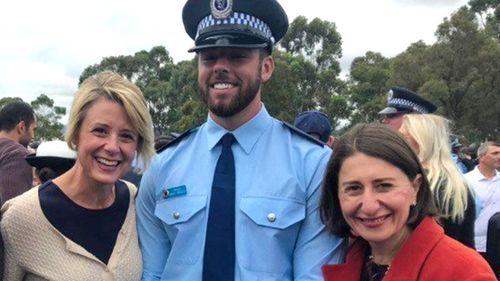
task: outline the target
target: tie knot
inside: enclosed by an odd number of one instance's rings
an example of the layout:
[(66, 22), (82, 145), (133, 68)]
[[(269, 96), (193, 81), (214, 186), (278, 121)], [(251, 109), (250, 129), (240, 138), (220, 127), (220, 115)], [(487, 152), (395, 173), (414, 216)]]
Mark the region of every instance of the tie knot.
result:
[(222, 137), (221, 141), (223, 148), (230, 148), (231, 146), (235, 140), (235, 138), (233, 134), (231, 133), (227, 133)]

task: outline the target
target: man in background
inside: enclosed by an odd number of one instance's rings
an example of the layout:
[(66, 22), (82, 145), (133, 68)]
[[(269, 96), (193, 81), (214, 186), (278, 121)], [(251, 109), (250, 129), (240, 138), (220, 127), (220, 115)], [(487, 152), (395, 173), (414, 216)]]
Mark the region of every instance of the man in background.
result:
[(322, 112), (314, 110), (309, 111), (305, 111), (299, 114), (296, 118), (294, 122), (294, 126), (331, 147), (332, 147), (335, 140), (335, 137), (331, 135), (332, 127), (327, 115)]
[(388, 106), (378, 113), (378, 114), (383, 116), (382, 124), (383, 123), (390, 126), (397, 130), (401, 127), (402, 119), (405, 114), (426, 114), (435, 112), (437, 108), (433, 103), (414, 92), (404, 88), (398, 87), (394, 87), (389, 90), (388, 97)]
[(479, 164), (470, 172), (464, 175), (470, 186), (474, 189), (475, 193), (479, 200), (481, 207), (475, 222), (475, 242), (476, 250), (484, 255), (486, 251), (486, 246), (488, 222), (491, 217), (497, 212), (500, 212), (500, 172), (496, 169), (500, 168), (500, 143), (496, 142), (484, 142), (478, 149)]
[(31, 166), (26, 162), (25, 158), (29, 153), (27, 146), (34, 139), (37, 126), (37, 120), (33, 110), (29, 105), (23, 102), (13, 102), (5, 105), (0, 111), (0, 205), (12, 198), (26, 191), (32, 187), (33, 172)]

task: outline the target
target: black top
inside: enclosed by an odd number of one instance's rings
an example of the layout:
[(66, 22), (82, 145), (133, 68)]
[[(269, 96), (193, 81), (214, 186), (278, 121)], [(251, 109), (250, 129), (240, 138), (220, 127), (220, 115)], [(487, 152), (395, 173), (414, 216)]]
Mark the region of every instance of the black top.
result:
[(115, 191), (116, 197), (114, 202), (109, 208), (94, 210), (84, 208), (78, 205), (65, 195), (58, 186), (51, 181), (49, 181), (40, 186), (39, 191), (40, 202), (43, 213), (51, 224), (66, 237), (84, 248), (104, 263), (107, 264), (111, 255), (116, 242), (117, 236), (124, 222), (128, 208), (130, 198), (130, 194), (128, 189), (124, 182), (117, 181), (115, 185)]
[(373, 261), (373, 257), (371, 255), (367, 255), (365, 258), (364, 262), (364, 266), (361, 273), (361, 277), (360, 280), (363, 281), (382, 281), (390, 267), (390, 265), (382, 265), (378, 264)]
[[(472, 193), (468, 189), (467, 200), (467, 208), (464, 215), (464, 220), (460, 223), (447, 218), (442, 218), (439, 220), (443, 227), (446, 235), (447, 235), (467, 246), (471, 248), (475, 249), (474, 238), (474, 225), (476, 213), (475, 208), (475, 202)], [(439, 196), (440, 188), (435, 190), (435, 196)]]

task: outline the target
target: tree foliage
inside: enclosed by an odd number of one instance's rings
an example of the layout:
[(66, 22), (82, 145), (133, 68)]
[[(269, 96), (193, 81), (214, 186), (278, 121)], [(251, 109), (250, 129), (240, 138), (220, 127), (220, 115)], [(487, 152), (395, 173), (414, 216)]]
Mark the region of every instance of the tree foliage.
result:
[(352, 63), (348, 86), (349, 99), (354, 108), (350, 119), (351, 123), (374, 121), (377, 117), (377, 112), (386, 105), (383, 96), (391, 86), (401, 86), (417, 92), (435, 103), (438, 107), (438, 113), (453, 121), (455, 133), (466, 136), (471, 142), (487, 138), (496, 139), (499, 133), (500, 107), (500, 45), (496, 37), (480, 25), (474, 11), (464, 6), (443, 21), (437, 28), (436, 35), (438, 41), (430, 46), (421, 41), (413, 43), (402, 53), (392, 58), (386, 59), (369, 51), (364, 57), (355, 58)]
[(387, 82), (390, 77), (390, 60), (384, 57), (379, 53), (369, 51), (362, 57), (355, 58), (351, 64), (351, 69), (346, 94), (349, 98), (352, 110), (350, 116), (351, 125), (361, 122), (372, 122), (378, 118), (378, 112), (386, 106), (386, 95), (389, 89)]
[(271, 113), (285, 121), (292, 122), (297, 114), (303, 111), (312, 109), (321, 110), (328, 114), (334, 126), (350, 115), (345, 110), (347, 102), (346, 98), (340, 94), (345, 85), (343, 81), (339, 79), (340, 67), (338, 61), (341, 56), (341, 36), (337, 31), (334, 23), (315, 18), (310, 23), (304, 16), (298, 16), (290, 25), (289, 30), (280, 43), (282, 51), (274, 53), (276, 69), (272, 79), (265, 88), (264, 100)]
[(54, 101), (45, 94), (40, 94), (35, 100), (30, 103), (38, 119), (38, 127), (36, 133), (36, 139), (42, 141), (61, 139), (63, 138), (63, 131), (64, 125), (60, 121), (62, 117), (66, 114), (66, 108), (58, 106), (54, 106)]

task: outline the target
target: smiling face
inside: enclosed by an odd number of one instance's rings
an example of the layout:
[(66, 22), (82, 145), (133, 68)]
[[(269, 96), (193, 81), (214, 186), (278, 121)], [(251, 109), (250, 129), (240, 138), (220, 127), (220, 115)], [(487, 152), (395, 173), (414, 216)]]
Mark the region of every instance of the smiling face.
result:
[(382, 245), (388, 247), (399, 244), (411, 230), (407, 225), (410, 207), (416, 200), (421, 178), (419, 174), (413, 182), (398, 168), (383, 160), (360, 153), (356, 153), (344, 160), (339, 175), (339, 184), (338, 195), (343, 216), (352, 230), (372, 245)]
[(78, 137), (76, 144), (77, 148), (77, 164), (83, 172), (84, 176), (97, 183), (104, 184), (113, 184), (130, 169), (132, 161), (136, 152), (138, 140), (138, 134), (133, 128), (124, 108), (119, 103), (104, 99), (98, 99), (89, 108), (82, 122)]
[(208, 106), (210, 111), (217, 116), (222, 117), (232, 117), (252, 104), (257, 104), (261, 101), (255, 97), (260, 93), (261, 84), (269, 79), (271, 75), (273, 66), (272, 58), (268, 56), (261, 58), (259, 49), (229, 48), (213, 48), (200, 51), (198, 68), (199, 72), (198, 80), (200, 92), (204, 101)]

